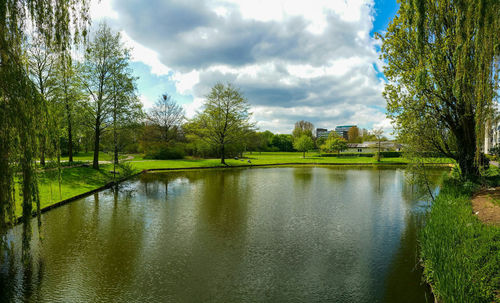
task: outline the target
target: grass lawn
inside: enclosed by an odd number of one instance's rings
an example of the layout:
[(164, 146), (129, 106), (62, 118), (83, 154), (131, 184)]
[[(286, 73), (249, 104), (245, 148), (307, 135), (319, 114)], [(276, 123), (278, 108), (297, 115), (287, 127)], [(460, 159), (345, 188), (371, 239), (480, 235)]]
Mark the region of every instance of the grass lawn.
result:
[(477, 191), (479, 186), (470, 182), (465, 182), (455, 179), (444, 180), (441, 191), (435, 200), (425, 222), (425, 226), (420, 236), (421, 256), (424, 266), (424, 273), (426, 280), (432, 284), (434, 292), (440, 302), (498, 302), (499, 297), (500, 273), (500, 227), (483, 224), (473, 212), (471, 202), (471, 195)]
[[(321, 157), (316, 153), (307, 153), (304, 159), (301, 152), (270, 152), (256, 153), (245, 153), (245, 159), (233, 160), (235, 159), (226, 159), (226, 163), (230, 166), (234, 166), (249, 165), (248, 160), (250, 160), (252, 165), (267, 165), (287, 163), (294, 164), (382, 164), (407, 164), (408, 160), (404, 158), (382, 158), (381, 162), (377, 162), (375, 158), (371, 157)], [(141, 170), (146, 169), (173, 168), (182, 168), (203, 167), (222, 166), (219, 159), (193, 159), (171, 160), (146, 160), (140, 155), (133, 155), (134, 159), (128, 162), (134, 167)], [(450, 159), (442, 158), (429, 158), (425, 161), (429, 163), (444, 164), (453, 163)]]
[[(92, 161), (93, 159), (93, 152), (89, 152), (85, 153), (86, 152), (81, 152), (73, 155), (73, 160), (76, 161)], [(113, 153), (111, 152), (105, 153), (107, 152), (100, 152), (99, 155), (99, 161), (111, 161), (113, 158)], [(62, 156), (60, 161), (68, 161), (68, 156)], [(127, 156), (121, 155), (120, 154), (119, 159), (126, 157)]]
[[(101, 164), (99, 170), (95, 170), (90, 167), (81, 167), (63, 168), (61, 175), (61, 191), (59, 191), (58, 173), (57, 169), (40, 172), (38, 176), (39, 183), (40, 199), (41, 208), (49, 206), (63, 200), (76, 196), (103, 186), (113, 180), (113, 174), (109, 172), (112, 170), (112, 164)], [(20, 195), (21, 190), (18, 185), (16, 189), (17, 196), (16, 203), (16, 216), (19, 217), (22, 213), (22, 199)], [(37, 208), (34, 204), (34, 210)]]

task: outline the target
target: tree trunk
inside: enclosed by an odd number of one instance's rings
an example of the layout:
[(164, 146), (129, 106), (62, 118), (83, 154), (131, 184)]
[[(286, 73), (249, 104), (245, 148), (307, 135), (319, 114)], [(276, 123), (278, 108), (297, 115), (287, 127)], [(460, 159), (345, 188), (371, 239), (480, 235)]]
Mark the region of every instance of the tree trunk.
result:
[(116, 107), (114, 111), (113, 124), (113, 132), (114, 150), (114, 164), (118, 164), (118, 154), (117, 137), (116, 120), (117, 118)]
[(225, 164), (224, 165), (226, 164), (225, 159), (225, 144), (221, 144), (221, 164)]
[(46, 162), (45, 161), (45, 140), (44, 136), (41, 136), (41, 143), (40, 147), (41, 151), (40, 160), (40, 164), (41, 166), (45, 166)]
[(94, 146), (93, 165), (92, 167), (95, 169), (99, 169), (99, 150), (100, 130), (100, 123), (97, 121), (99, 121), (97, 118), (96, 122), (95, 131)]
[(68, 102), (66, 102), (67, 119), (68, 129), (68, 150), (69, 162), (72, 163), (73, 161), (73, 151), (72, 132), (71, 113)]
[[(466, 135), (461, 137), (457, 136), (458, 146), (457, 155), (456, 159), (459, 165), (461, 172), (463, 178), (469, 180), (475, 180), (479, 175), (479, 169), (478, 164), (475, 159), (476, 146), (475, 142), (475, 135), (473, 135), (466, 139)], [(474, 138), (469, 138), (473, 136)]]
[(69, 123), (68, 126), (68, 147), (69, 163), (72, 163), (73, 161), (73, 147), (72, 136), (72, 132), (71, 123)]

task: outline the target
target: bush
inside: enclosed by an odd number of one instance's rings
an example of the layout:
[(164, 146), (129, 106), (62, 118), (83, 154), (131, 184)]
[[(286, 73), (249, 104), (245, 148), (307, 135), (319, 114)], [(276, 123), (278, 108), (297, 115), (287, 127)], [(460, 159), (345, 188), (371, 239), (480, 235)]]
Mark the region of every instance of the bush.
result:
[(318, 155), (321, 157), (373, 157), (374, 155), (374, 153), (342, 153), (339, 155), (336, 153), (326, 153)]
[[(342, 153), (341, 152), (340, 157), (372, 157), (376, 156), (377, 152), (373, 153), (373, 152), (369, 153)], [(397, 151), (383, 151), (385, 152), (380, 152), (381, 158), (395, 158), (402, 157), (404, 153)], [(324, 153), (319, 155), (322, 157), (335, 157), (339, 156), (335, 153)]]
[(384, 151), (380, 153), (383, 158), (398, 158), (403, 156), (402, 152), (396, 151)]
[(185, 155), (185, 153), (184, 148), (180, 145), (175, 145), (173, 146), (163, 146), (153, 149), (150, 150), (145, 153), (144, 159), (166, 160), (171, 159), (183, 159)]

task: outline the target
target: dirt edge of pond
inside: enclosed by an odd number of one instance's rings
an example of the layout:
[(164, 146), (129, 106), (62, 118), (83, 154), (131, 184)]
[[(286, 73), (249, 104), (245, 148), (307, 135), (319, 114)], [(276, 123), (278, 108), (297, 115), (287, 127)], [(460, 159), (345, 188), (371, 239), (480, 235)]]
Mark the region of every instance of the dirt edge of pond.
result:
[(493, 188), (483, 189), (476, 193), (473, 197), (471, 201), (474, 214), (482, 222), (489, 225), (500, 226), (500, 187)]

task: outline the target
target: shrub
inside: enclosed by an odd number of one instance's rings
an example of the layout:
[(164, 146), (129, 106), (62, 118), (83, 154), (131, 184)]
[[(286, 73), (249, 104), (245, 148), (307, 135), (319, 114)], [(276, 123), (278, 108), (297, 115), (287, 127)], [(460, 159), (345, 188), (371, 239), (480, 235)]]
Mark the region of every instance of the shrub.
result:
[(340, 155), (336, 153), (325, 153), (318, 155), (321, 157), (372, 157), (375, 155), (372, 153), (341, 153)]
[(169, 160), (167, 159), (180, 159), (184, 158), (185, 154), (184, 148), (180, 145), (174, 145), (172, 146), (162, 146), (154, 149), (148, 150), (145, 154), (144, 159)]

